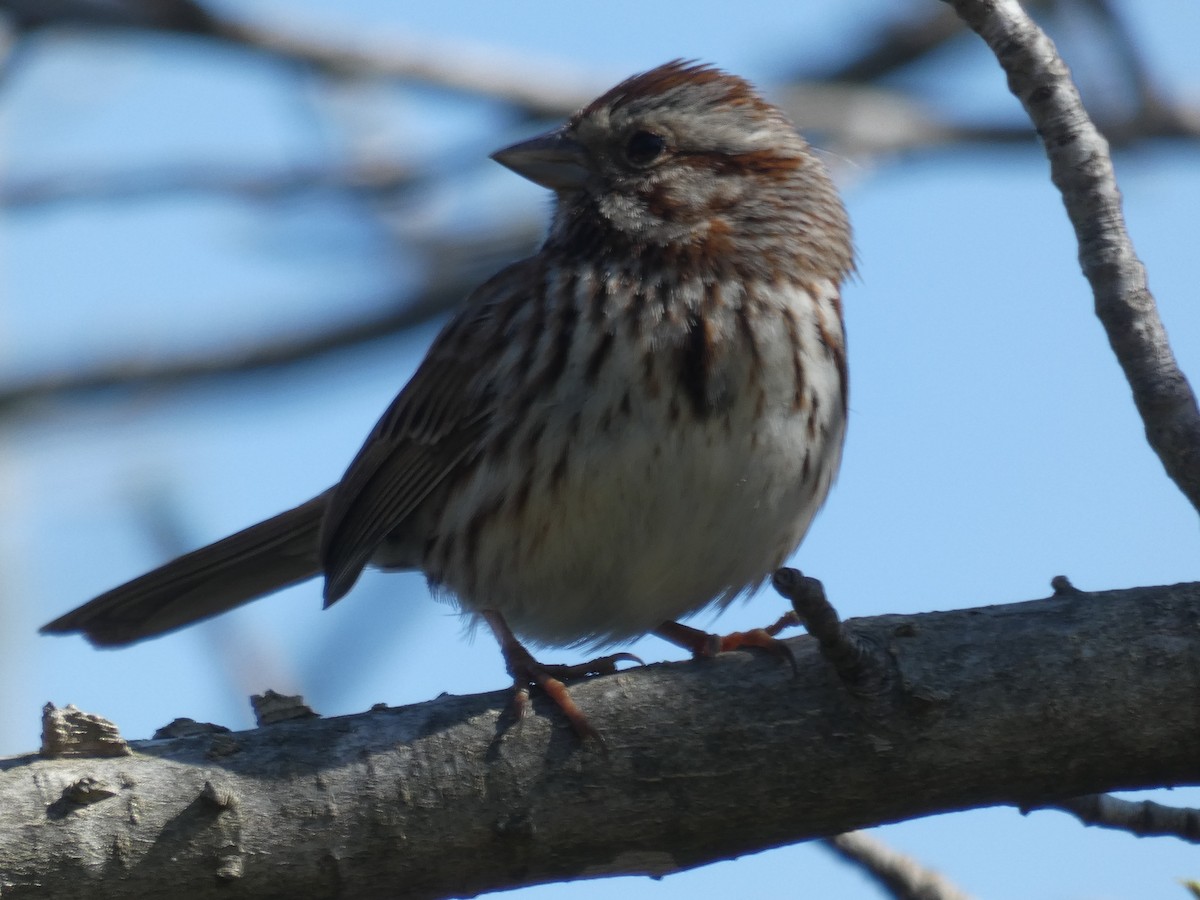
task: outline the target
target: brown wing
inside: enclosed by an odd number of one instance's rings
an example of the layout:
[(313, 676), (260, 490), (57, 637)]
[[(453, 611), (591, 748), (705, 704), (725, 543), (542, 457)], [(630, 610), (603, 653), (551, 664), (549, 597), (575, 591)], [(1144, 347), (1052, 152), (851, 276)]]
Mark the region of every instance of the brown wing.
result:
[(333, 491), (321, 530), (320, 559), (326, 575), (325, 600), (327, 607), (349, 591), (383, 540), (402, 527), (437, 486), (467, 466), (479, 452), (495, 406), (494, 385), (488, 377), (490, 358), (507, 349), (503, 333), (505, 311), (526, 302), (539, 279), (539, 264), (534, 257), (507, 267), (471, 294), (466, 307), (443, 329), (415, 374), (386, 411)]

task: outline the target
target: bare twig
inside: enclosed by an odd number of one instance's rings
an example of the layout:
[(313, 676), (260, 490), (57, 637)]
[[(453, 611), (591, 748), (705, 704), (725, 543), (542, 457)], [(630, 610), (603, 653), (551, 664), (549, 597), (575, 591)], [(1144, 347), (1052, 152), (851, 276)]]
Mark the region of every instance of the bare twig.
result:
[[(1168, 97), (1157, 85), (1144, 55), (1133, 38), (1133, 32), (1126, 24), (1112, 0), (1084, 0), (1070, 5), (1073, 10), (1090, 14), (1093, 24), (1102, 31), (1106, 42), (1101, 82), (1092, 86), (1093, 104), (1100, 103), (1097, 125), (1110, 143), (1116, 146), (1128, 143), (1132, 135), (1173, 137), (1195, 135), (1200, 113)], [(1113, 102), (1114, 95), (1127, 93), (1128, 95)], [(1111, 89), (1118, 84), (1123, 90), (1118, 92)], [(1083, 93), (1090, 94), (1085, 83)]]
[(1126, 831), (1140, 837), (1155, 836), (1173, 836), (1192, 843), (1200, 843), (1200, 810), (1186, 807), (1172, 807), (1150, 801), (1127, 801), (1108, 794), (1089, 794), (1053, 803), (1021, 808), (1024, 814), (1036, 809), (1057, 809), (1070, 813), (1086, 825)]
[[(903, 18), (883, 21), (873, 34), (861, 40), (857, 54), (833, 68), (819, 73), (818, 77), (824, 80), (865, 83), (878, 81), (924, 59), (966, 32), (962, 21), (953, 10), (928, 8), (919, 3), (903, 10)], [(1030, 0), (1024, 6), (1033, 11), (1054, 9), (1062, 0)]]
[(1046, 148), (1053, 181), (1060, 191), (1079, 242), (1079, 260), (1094, 293), (1095, 309), (1128, 380), (1149, 441), (1169, 475), (1200, 512), (1200, 414), (1194, 394), (1176, 362), (1147, 283), (1145, 272), (1125, 228), (1120, 198), (1106, 142), (1086, 114), (1068, 70), (1051, 41), (1013, 0), (947, 0), (992, 49), (1008, 76), (1010, 89), (1022, 102)]
[(886, 22), (871, 36), (861, 42), (862, 50), (852, 58), (823, 73), (823, 77), (832, 81), (864, 83), (874, 82), (923, 58), (965, 32), (961, 21), (951, 10), (935, 9), (928, 12), (923, 10), (903, 19)]
[(927, 868), (914, 859), (894, 850), (875, 838), (862, 832), (848, 832), (822, 841), (823, 845), (845, 860), (859, 867), (898, 900), (970, 900), (971, 895), (964, 892), (938, 872)]

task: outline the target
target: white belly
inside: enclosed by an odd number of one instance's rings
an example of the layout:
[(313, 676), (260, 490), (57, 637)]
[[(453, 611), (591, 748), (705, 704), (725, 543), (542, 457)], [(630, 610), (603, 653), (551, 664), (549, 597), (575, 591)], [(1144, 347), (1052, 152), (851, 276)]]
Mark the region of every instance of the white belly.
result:
[[(520, 503), (513, 498), (533, 459), (518, 436), (509, 455), (482, 462), (465, 485), (448, 499), (437, 531), (474, 534), (469, 541), (458, 539), (425, 567), (431, 582), (450, 590), (464, 610), (497, 609), (522, 639), (547, 645), (600, 644), (630, 639), (716, 602), (724, 603), (762, 582), (796, 548), (828, 491), (840, 458), (845, 418), (840, 373), (812, 321), (797, 315), (805, 377), (798, 383), (792, 334), (783, 321), (758, 344), (755, 364), (733, 343), (717, 374), (723, 404), (704, 417), (691, 411), (667, 369), (656, 391), (642, 391), (644, 371), (641, 360), (614, 358), (605, 379), (585, 394), (570, 390), (571, 369), (563, 393), (527, 415), (534, 422), (562, 424), (542, 428), (536, 464), (546, 477), (534, 482)], [(563, 469), (550, 477), (568, 439), (569, 409), (579, 413)]]

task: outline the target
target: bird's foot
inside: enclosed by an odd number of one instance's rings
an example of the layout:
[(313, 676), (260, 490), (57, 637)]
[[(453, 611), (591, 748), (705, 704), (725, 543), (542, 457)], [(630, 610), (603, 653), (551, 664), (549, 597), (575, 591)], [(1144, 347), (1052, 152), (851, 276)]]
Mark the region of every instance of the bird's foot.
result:
[(528, 715), (530, 709), (529, 688), (536, 685), (560, 708), (581, 740), (593, 738), (603, 747), (605, 742), (599, 731), (594, 728), (572, 698), (564, 682), (585, 677), (614, 674), (620, 662), (645, 663), (632, 653), (620, 652), (577, 664), (549, 664), (538, 662), (508, 627), (501, 614), (493, 610), (485, 610), (481, 614), (497, 638), (508, 671), (514, 682), (513, 712), (518, 721)]
[(667, 622), (655, 629), (655, 633), (666, 640), (691, 652), (694, 657), (712, 657), (722, 652), (746, 648), (754, 648), (763, 650), (787, 662), (795, 675), (798, 671), (796, 660), (789, 646), (776, 637), (783, 629), (801, 624), (795, 612), (788, 612), (771, 625), (742, 632), (735, 632), (725, 635), (716, 635), (676, 622)]

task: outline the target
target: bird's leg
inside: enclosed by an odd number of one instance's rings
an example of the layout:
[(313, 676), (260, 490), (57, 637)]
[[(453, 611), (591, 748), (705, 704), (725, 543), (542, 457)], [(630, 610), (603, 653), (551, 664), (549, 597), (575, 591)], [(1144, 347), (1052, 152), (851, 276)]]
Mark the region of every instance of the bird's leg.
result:
[(641, 659), (630, 653), (616, 653), (576, 665), (546, 664), (538, 662), (511, 631), (500, 612), (493, 610), (483, 610), (480, 614), (492, 631), (498, 641), (508, 672), (514, 680), (514, 712), (519, 720), (528, 713), (528, 690), (530, 685), (537, 685), (557, 705), (567, 718), (580, 739), (593, 738), (603, 745), (603, 738), (591, 725), (571, 697), (563, 681), (587, 676), (611, 674), (617, 671), (617, 664), (625, 660), (642, 664)]
[(733, 632), (724, 636), (709, 633), (674, 621), (667, 622), (655, 629), (655, 634), (664, 639), (691, 652), (694, 657), (711, 657), (721, 652), (745, 648), (759, 648), (787, 661), (795, 674), (798, 670), (794, 656), (789, 646), (776, 637), (784, 629), (801, 623), (795, 612), (788, 612), (774, 623), (766, 627), (743, 632)]

